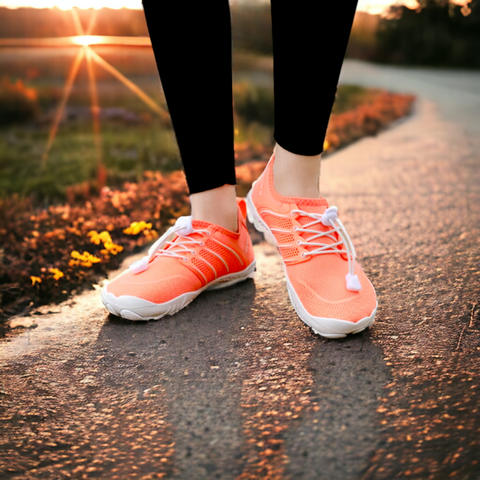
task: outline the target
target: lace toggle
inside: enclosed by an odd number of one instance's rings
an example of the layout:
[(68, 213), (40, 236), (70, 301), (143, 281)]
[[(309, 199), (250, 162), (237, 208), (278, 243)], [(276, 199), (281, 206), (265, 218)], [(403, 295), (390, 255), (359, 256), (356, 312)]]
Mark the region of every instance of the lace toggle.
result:
[(321, 221), (324, 226), (331, 226), (331, 221), (335, 221), (338, 217), (338, 210), (336, 206), (332, 206), (328, 208), (327, 208), (323, 214), (322, 213)]
[[(192, 216), (183, 216), (178, 218), (175, 224), (171, 227), (150, 247), (146, 256), (130, 265), (129, 268), (135, 275), (148, 269), (149, 262), (158, 252), (162, 250), (167, 241), (171, 235), (176, 234), (180, 236), (187, 236), (194, 232), (192, 224)], [(168, 252), (170, 256), (175, 256), (182, 257), (175, 252)], [(191, 242), (198, 243), (190, 239)]]

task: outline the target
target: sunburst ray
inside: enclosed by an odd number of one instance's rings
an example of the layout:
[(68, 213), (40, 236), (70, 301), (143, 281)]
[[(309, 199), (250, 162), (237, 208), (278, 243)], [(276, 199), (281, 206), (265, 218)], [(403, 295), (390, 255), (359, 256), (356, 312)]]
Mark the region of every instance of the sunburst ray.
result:
[(96, 23), (97, 15), (98, 10), (93, 10), (92, 15), (91, 13), (89, 24), (87, 28), (86, 34), (90, 36)]
[(159, 105), (141, 89), (105, 60), (90, 48), (89, 49), (92, 56), (95, 61), (122, 82), (153, 110), (159, 114), (163, 119), (166, 113), (164, 109)]
[(91, 53), (92, 51), (88, 46), (84, 46), (89, 79), (89, 85), (91, 100), (91, 107), (93, 123), (94, 139), (96, 150), (97, 172), (103, 164), (102, 151), (102, 144), (100, 122), (100, 109), (98, 101), (98, 95), (96, 82)]
[(74, 8), (70, 9), (72, 16), (74, 25), (77, 35), (83, 36), (85, 33), (76, 9)]
[(50, 130), (47, 145), (44, 153), (42, 157), (42, 169), (46, 166), (48, 156), (58, 129), (61, 120), (64, 112), (66, 103), (70, 95), (74, 81), (77, 75), (79, 68), (84, 56), (84, 49), (80, 48), (78, 53), (71, 68), (64, 87), (63, 97), (57, 109), (54, 122)]

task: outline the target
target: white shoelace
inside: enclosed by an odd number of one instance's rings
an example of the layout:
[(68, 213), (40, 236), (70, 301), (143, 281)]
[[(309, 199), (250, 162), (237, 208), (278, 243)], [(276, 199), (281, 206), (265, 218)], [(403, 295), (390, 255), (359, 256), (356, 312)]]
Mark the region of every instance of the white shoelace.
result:
[[(294, 227), (294, 231), (306, 233), (314, 234), (304, 241), (298, 241), (297, 245), (314, 246), (319, 248), (302, 253), (302, 257), (306, 257), (310, 255), (337, 253), (347, 255), (348, 265), (349, 271), (346, 276), (347, 289), (351, 291), (360, 291), (361, 285), (358, 276), (354, 273), (356, 254), (353, 244), (343, 224), (338, 217), (338, 210), (336, 206), (331, 206), (322, 214), (309, 213), (299, 209), (292, 210), (291, 215), (296, 213), (300, 216), (311, 217), (313, 221), (304, 225), (303, 228), (298, 227)], [(332, 227), (332, 229), (325, 232), (321, 232), (308, 228), (321, 223), (327, 227)], [(335, 243), (320, 243), (313, 241), (327, 235)], [(284, 233), (289, 233), (289, 231), (280, 229), (271, 228), (272, 231), (276, 231)], [(278, 245), (278, 247), (289, 248), (295, 248), (295, 245)], [(333, 234), (337, 232), (342, 240), (337, 241)], [(338, 248), (334, 248), (345, 244), (345, 250)], [(273, 212), (267, 212), (277, 215)]]
[[(190, 247), (193, 245), (198, 245), (202, 246), (204, 242), (188, 237), (192, 233), (205, 233), (211, 235), (210, 231), (205, 229), (197, 230), (193, 229), (191, 216), (184, 216), (178, 218), (175, 224), (171, 227), (150, 247), (146, 256), (130, 265), (129, 268), (135, 274), (140, 273), (148, 269), (150, 260), (155, 256), (165, 256), (179, 258), (187, 262), (188, 258), (183, 255), (187, 252), (190, 252), (194, 254), (196, 251)], [(180, 241), (172, 242), (167, 240), (174, 234), (176, 234), (186, 241)], [(168, 250), (163, 247), (166, 245), (174, 245), (175, 250)]]

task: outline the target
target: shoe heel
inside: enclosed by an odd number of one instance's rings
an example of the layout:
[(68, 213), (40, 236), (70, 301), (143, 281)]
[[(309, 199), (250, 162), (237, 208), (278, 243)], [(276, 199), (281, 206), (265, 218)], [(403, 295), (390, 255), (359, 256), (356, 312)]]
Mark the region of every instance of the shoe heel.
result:
[(246, 198), (247, 214), (247, 218), (250, 223), (254, 225), (257, 230), (260, 231), (257, 227), (255, 220), (255, 218), (253, 214), (252, 209), (250, 197), (250, 192), (248, 192)]
[(278, 245), (275, 238), (258, 214), (254, 205), (250, 197), (251, 191), (249, 191), (246, 197), (247, 211), (247, 217), (249, 222), (253, 224), (256, 230), (264, 234), (264, 237), (266, 241), (275, 247)]

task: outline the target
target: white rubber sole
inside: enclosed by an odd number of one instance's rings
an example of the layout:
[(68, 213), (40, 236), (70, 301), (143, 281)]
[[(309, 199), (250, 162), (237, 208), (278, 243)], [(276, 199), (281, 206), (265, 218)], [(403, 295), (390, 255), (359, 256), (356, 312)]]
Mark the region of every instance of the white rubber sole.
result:
[(117, 297), (111, 293), (107, 292), (107, 285), (102, 289), (101, 298), (104, 305), (111, 314), (131, 320), (138, 321), (157, 320), (167, 315), (173, 315), (185, 307), (197, 297), (201, 293), (206, 290), (212, 290), (224, 288), (237, 283), (254, 277), (256, 266), (255, 259), (245, 270), (235, 273), (223, 276), (213, 281), (197, 291), (188, 292), (177, 297), (168, 302), (157, 304), (134, 296), (124, 295)]
[[(324, 337), (333, 339), (338, 338), (343, 338), (348, 334), (354, 334), (363, 331), (374, 323), (378, 302), (370, 315), (361, 319), (355, 323), (348, 321), (339, 319), (322, 317), (316, 317), (309, 314), (301, 302), (292, 285), (289, 279), (284, 262), (282, 262), (286, 279), (288, 293), (292, 304), (300, 319), (310, 327), (316, 333)], [(247, 207), (247, 215), (249, 220), (255, 227), (258, 231), (263, 233), (267, 242), (277, 247), (277, 243), (275, 238), (268, 226), (259, 215), (251, 199), (251, 189), (247, 195), (246, 199)]]

